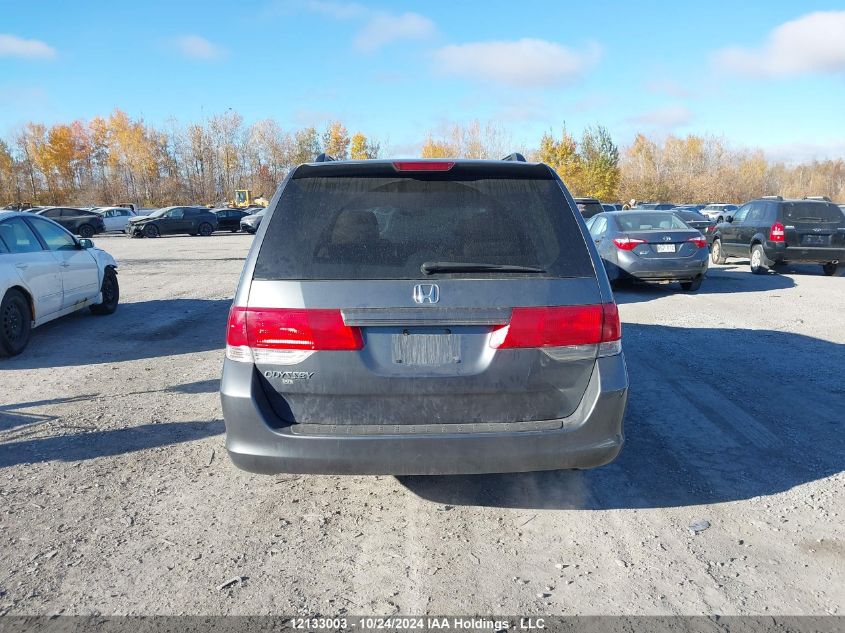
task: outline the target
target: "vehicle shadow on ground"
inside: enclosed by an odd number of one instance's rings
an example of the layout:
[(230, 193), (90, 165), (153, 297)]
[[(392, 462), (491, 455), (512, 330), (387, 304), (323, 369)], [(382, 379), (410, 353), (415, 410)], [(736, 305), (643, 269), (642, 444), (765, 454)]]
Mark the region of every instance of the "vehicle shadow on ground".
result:
[(62, 367), (136, 360), (199, 352), (224, 348), (226, 323), (231, 299), (216, 300), (176, 298), (165, 300), (153, 300), (121, 304), (115, 313), (109, 316), (97, 317), (84, 310), (51, 322), (33, 330), (30, 344), (22, 354), (12, 358), (0, 359), (0, 373), (4, 370)]
[(689, 293), (683, 291), (678, 283), (663, 284), (651, 283), (635, 283), (615, 289), (614, 296), (618, 304), (639, 303), (661, 298), (669, 295), (680, 294), (700, 295), (763, 292), (793, 288), (796, 284), (791, 278), (778, 274), (755, 275), (746, 267), (730, 265), (725, 267), (710, 268), (699, 290)]
[(24, 426), (32, 426), (56, 419), (55, 415), (48, 415), (31, 412), (26, 410), (44, 406), (57, 405), (89, 400), (96, 397), (96, 393), (78, 396), (49, 399), (19, 403), (0, 405), (0, 432), (12, 430)]
[(624, 343), (631, 384), (625, 427), (626, 445), (615, 463), (593, 470), (469, 476), (401, 477), (400, 481), (412, 492), (425, 499), (442, 504), (535, 509), (609, 509), (674, 507), (734, 501), (774, 494), (845, 471), (845, 436), (842, 417), (845, 412), (845, 345), (796, 334), (761, 330), (669, 327), (653, 325), (624, 324)]
[(193, 441), (222, 434), (225, 428), (221, 419), (208, 422), (191, 422), (148, 424), (137, 426), (23, 440), (4, 443), (0, 443), (0, 468), (23, 464), (31, 464), (52, 461), (77, 461), (117, 455), (158, 447)]

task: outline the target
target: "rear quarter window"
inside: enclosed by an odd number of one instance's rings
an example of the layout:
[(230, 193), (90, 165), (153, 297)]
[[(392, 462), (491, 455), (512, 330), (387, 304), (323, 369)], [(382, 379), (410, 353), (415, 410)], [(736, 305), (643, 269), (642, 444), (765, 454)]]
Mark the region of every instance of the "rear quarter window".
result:
[(589, 277), (595, 274), (581, 230), (557, 180), (503, 179), (452, 180), (437, 178), (395, 176), (391, 177), (309, 177), (289, 180), (272, 215), (258, 255), (254, 276), (258, 279), (417, 279), (423, 277), (420, 266), (427, 261), (520, 265), (544, 268), (546, 277)]

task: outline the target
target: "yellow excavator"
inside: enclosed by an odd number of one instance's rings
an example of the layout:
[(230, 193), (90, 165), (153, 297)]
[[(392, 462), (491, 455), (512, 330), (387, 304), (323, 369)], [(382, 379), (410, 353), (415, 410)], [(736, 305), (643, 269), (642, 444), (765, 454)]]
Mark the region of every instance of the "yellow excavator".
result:
[(229, 205), (234, 208), (245, 208), (253, 206), (259, 206), (268, 207), (269, 201), (260, 194), (257, 196), (253, 197), (251, 190), (245, 189), (240, 189), (235, 191), (234, 200), (230, 201)]

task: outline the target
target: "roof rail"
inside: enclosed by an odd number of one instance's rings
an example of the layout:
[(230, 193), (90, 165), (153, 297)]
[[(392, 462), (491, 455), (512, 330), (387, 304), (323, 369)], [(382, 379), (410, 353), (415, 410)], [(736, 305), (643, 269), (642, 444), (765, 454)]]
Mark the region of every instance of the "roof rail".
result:
[(514, 152), (501, 159), (503, 161), (526, 162), (525, 158), (522, 154), (518, 152)]
[(806, 196), (805, 195), (804, 200), (815, 200), (820, 201), (831, 202), (831, 198), (827, 196)]
[(779, 195), (771, 195), (767, 196), (761, 196), (761, 199), (782, 201), (783, 197)]
[(318, 163), (323, 162), (336, 161), (337, 159), (330, 155), (326, 153), (321, 153), (315, 158), (314, 162)]

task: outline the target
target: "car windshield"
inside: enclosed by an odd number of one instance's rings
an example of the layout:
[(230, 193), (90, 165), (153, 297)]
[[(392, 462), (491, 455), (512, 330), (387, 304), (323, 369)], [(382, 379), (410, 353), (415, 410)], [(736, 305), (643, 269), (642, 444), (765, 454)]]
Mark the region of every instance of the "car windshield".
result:
[(165, 208), (158, 209), (148, 214), (146, 217), (161, 217), (169, 211), (175, 207), (167, 207)]
[(663, 230), (684, 229), (690, 228), (683, 221), (674, 214), (670, 213), (647, 213), (627, 212), (616, 216), (616, 220), (619, 225), (621, 230), (626, 232), (633, 231)]
[(694, 211), (688, 210), (682, 211), (676, 211), (675, 214), (685, 221), (708, 221), (708, 218)]

